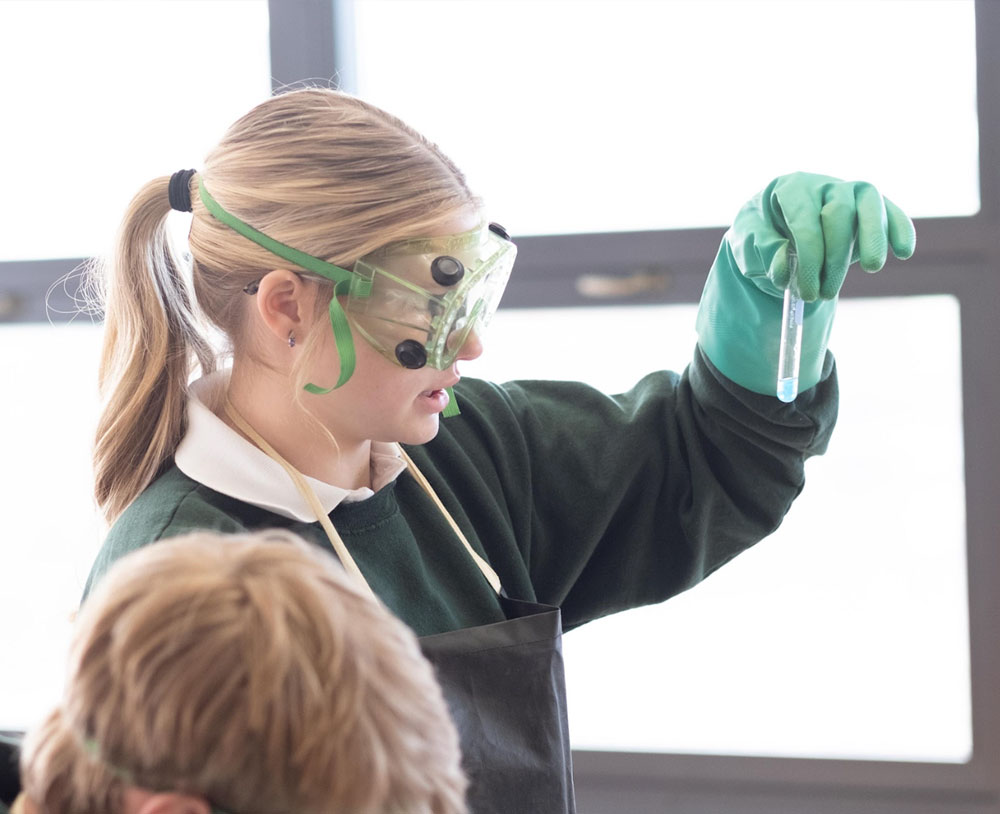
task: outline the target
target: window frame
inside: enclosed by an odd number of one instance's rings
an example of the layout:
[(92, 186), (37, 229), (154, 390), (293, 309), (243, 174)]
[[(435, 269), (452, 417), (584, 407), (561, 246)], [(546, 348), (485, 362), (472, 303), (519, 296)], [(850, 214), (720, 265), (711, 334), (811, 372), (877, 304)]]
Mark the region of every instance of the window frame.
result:
[[(1000, 326), (993, 313), (1000, 298), (1000, 118), (1000, 7), (993, 0), (975, 0), (976, 25), (981, 211), (972, 217), (919, 219), (917, 223), (918, 253), (897, 271), (861, 280), (849, 275), (842, 297), (902, 296), (945, 293), (957, 297), (961, 307), (969, 610), (974, 754), (967, 765), (584, 751), (574, 753), (578, 804), (585, 811), (677, 812), (867, 812), (993, 812), (1000, 804), (1000, 654), (990, 622), (1000, 617), (1000, 546), (996, 546), (1000, 504), (990, 487), (1000, 482), (1000, 440), (992, 428), (1000, 409), (1000, 378), (991, 350), (1000, 347)], [(530, 236), (519, 239), (518, 265), (501, 307), (549, 307), (698, 302), (707, 269), (722, 237), (723, 229), (682, 229), (627, 233)], [(354, 83), (350, 0), (269, 0), (272, 85), (275, 90), (308, 80), (350, 89)], [(84, 261), (80, 258), (0, 263), (0, 322), (63, 321), (71, 317), (71, 302), (57, 286), (46, 304), (49, 287)], [(581, 293), (580, 278), (588, 274), (619, 281), (637, 274), (661, 278), (665, 285), (642, 294), (598, 300)]]

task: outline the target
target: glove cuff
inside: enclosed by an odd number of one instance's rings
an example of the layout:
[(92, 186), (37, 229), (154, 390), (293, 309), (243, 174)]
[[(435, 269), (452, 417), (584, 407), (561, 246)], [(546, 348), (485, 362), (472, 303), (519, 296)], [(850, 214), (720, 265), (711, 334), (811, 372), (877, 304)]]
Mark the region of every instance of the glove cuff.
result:
[[(724, 239), (707, 278), (696, 321), (699, 345), (718, 370), (731, 380), (750, 391), (775, 396), (776, 390), (783, 300), (761, 290), (740, 272), (727, 239)], [(805, 304), (800, 362), (799, 392), (811, 388), (821, 380), (826, 351), (836, 307), (836, 300), (819, 300)]]

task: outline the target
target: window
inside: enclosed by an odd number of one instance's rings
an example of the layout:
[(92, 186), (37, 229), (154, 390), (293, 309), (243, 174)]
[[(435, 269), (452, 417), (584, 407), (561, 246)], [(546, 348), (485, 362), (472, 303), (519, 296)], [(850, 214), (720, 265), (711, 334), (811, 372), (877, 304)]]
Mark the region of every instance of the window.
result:
[(91, 497), (90, 453), (98, 412), (96, 375), (102, 326), (81, 322), (51, 326), (46, 324), (0, 325), (0, 355), (5, 398), (0, 399), (0, 424), (6, 428), (0, 477), (0, 493), (9, 523), (0, 555), (5, 586), (0, 593), (0, 637), (8, 666), (20, 665), (19, 669), (5, 669), (0, 680), (0, 729), (22, 730), (36, 723), (59, 697), (64, 676), (72, 616), (78, 606), (85, 580), (104, 534)]
[[(612, 616), (571, 632), (565, 642), (571, 739), (577, 749), (734, 754), (965, 763), (972, 754), (968, 637), (959, 307), (954, 296), (848, 299), (840, 304), (832, 344), (840, 367), (841, 412), (829, 452), (807, 464), (808, 484), (779, 531), (689, 592), (657, 606)], [(659, 305), (605, 308), (500, 310), (487, 338), (487, 353), (465, 367), (469, 374), (501, 381), (511, 378), (582, 379), (611, 394), (628, 388), (646, 372), (662, 367), (681, 371), (691, 356), (696, 305)], [(612, 343), (588, 343), (598, 325)]]
[[(499, 377), (589, 378), (613, 389), (627, 388), (652, 336), (662, 338), (663, 364), (679, 369), (689, 357), (691, 314), (723, 229), (745, 199), (772, 177), (798, 168), (873, 180), (918, 220), (918, 256), (873, 278), (853, 273), (847, 281), (833, 341), (842, 375), (842, 419), (829, 454), (809, 463), (809, 485), (779, 532), (687, 594), (666, 604), (588, 626), (567, 636), (566, 651), (579, 806), (588, 811), (842, 812), (848, 803), (859, 811), (985, 811), (996, 802), (1000, 752), (995, 748), (993, 687), (1000, 676), (990, 620), (997, 614), (995, 532), (1000, 516), (989, 493), (997, 478), (991, 414), (1000, 407), (988, 350), (999, 340), (986, 303), (996, 300), (997, 129), (1000, 106), (984, 45), (1000, 34), (1000, 16), (989, 2), (639, 2), (512, 4), (372, 1), (341, 3), (340, 23), (357, 30), (350, 70), (356, 89), (424, 131), (453, 157), (520, 245), (519, 260), (483, 361), (467, 372)], [(558, 369), (543, 367), (538, 353), (495, 358), (515, 333), (528, 332), (558, 355), (561, 341), (599, 318), (608, 330), (641, 337), (609, 363), (576, 365), (573, 354), (560, 355)], [(732, 685), (712, 674), (748, 663), (762, 668)], [(677, 675), (676, 649), (707, 667)], [(669, 657), (656, 653), (651, 630), (674, 645)], [(685, 703), (662, 703), (662, 678)], [(770, 572), (779, 566), (801, 576), (791, 584)], [(889, 496), (905, 475), (917, 484)]]
[(897, 2), (745, 0), (578, 0), (574, 2), (513, 3), (497, 0), (456, 3), (449, 0), (369, 0), (353, 3), (357, 88), (362, 96), (391, 110), (442, 146), (484, 194), (492, 216), (517, 235), (625, 231), (724, 225), (763, 180), (800, 169), (869, 180), (893, 192), (912, 216), (973, 215), (979, 208), (976, 103), (975, 22), (972, 0)]
[[(0, 418), (7, 429), (0, 472), (0, 500), (13, 525), (5, 531), (0, 570), (6, 577), (0, 596), (0, 637), (10, 664), (31, 664), (31, 670), (5, 670), (0, 682), (0, 730), (24, 728), (50, 707), (61, 689), (70, 619), (103, 533), (91, 499), (90, 449), (97, 413), (96, 379), (100, 329), (85, 319), (53, 326), (43, 320), (73, 320), (76, 309), (58, 284), (49, 301), (54, 310), (45, 315), (46, 290), (84, 258), (104, 251), (131, 196), (148, 180), (199, 163), (229, 124), (270, 92), (267, 3), (262, 0), (209, 0), (205, 2), (58, 0), (43, 3), (12, 0), (0, 4), (0, 69), (8, 81), (5, 107), (11, 124), (0, 132), (5, 158), (4, 195), (0, 197), (0, 261), (37, 261), (0, 263), (0, 322), (0, 376)], [(65, 292), (75, 293), (77, 280), (66, 281)]]
[(270, 92), (267, 3), (262, 0), (210, 0), (199, 2), (80, 0), (8, 0), (0, 4), (0, 68), (7, 79), (5, 104), (9, 121), (1, 136), (5, 157), (5, 189), (18, 192), (0, 197), (0, 223), (4, 224), (0, 261), (88, 257), (105, 251), (128, 201), (146, 181), (188, 167), (197, 167), (228, 126)]

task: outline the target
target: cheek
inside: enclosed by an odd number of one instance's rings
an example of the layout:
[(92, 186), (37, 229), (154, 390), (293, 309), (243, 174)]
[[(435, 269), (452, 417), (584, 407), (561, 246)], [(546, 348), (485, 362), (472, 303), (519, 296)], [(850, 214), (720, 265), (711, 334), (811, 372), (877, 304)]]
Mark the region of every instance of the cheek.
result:
[[(376, 350), (361, 336), (354, 332), (355, 367), (352, 376), (344, 386), (337, 391), (342, 410), (349, 410), (362, 420), (399, 416), (410, 408), (420, 392), (431, 385), (427, 371), (406, 369), (386, 358)], [(328, 343), (324, 346), (321, 358), (323, 364), (330, 373), (325, 374), (328, 379), (339, 367), (339, 359), (331, 333)]]
[(386, 398), (397, 398), (419, 386), (420, 378), (419, 371), (408, 370), (386, 358), (361, 337), (355, 336), (355, 371), (352, 380), (356, 378), (371, 392)]
[(344, 387), (345, 392), (350, 388), (350, 398), (356, 404), (358, 409), (369, 411), (372, 415), (390, 415), (403, 409), (416, 395), (415, 390), (419, 385), (420, 380), (415, 371), (406, 370), (390, 362), (369, 347), (365, 350), (357, 352), (355, 372), (351, 379)]

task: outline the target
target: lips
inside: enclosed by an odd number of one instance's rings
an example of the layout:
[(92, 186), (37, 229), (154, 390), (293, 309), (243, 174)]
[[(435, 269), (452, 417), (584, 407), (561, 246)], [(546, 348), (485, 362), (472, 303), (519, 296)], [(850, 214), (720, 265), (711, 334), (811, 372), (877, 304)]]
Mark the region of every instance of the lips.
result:
[(455, 386), (460, 381), (460, 377), (456, 377), (451, 381), (444, 384), (440, 387), (431, 389), (424, 391), (419, 395), (429, 397)]

